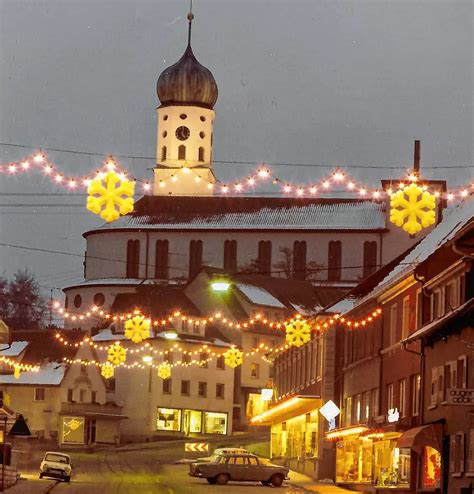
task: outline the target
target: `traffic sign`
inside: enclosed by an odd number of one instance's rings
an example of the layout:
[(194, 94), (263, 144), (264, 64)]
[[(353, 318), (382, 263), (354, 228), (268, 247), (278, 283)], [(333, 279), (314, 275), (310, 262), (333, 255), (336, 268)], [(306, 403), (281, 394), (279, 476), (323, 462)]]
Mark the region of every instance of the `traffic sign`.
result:
[(209, 443), (185, 443), (185, 452), (208, 452), (209, 450)]

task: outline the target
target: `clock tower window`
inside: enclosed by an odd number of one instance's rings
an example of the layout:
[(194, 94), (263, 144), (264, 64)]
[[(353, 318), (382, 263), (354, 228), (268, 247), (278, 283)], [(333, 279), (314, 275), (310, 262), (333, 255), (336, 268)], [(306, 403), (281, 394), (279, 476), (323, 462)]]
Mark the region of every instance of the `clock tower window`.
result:
[(186, 158), (186, 146), (182, 145), (181, 144), (178, 148), (178, 159), (181, 160), (185, 160)]
[(204, 147), (199, 147), (198, 154), (198, 161), (203, 162), (205, 161), (205, 152)]

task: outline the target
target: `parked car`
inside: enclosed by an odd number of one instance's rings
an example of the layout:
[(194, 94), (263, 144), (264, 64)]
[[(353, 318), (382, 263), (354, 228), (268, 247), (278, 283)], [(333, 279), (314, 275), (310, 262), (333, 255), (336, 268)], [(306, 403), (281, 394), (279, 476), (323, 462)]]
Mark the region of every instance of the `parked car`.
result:
[(195, 462), (212, 462), (217, 456), (225, 454), (247, 454), (251, 453), (247, 450), (243, 448), (238, 448), (227, 447), (223, 448), (219, 448), (215, 449), (211, 456), (196, 459)]
[(270, 461), (252, 454), (222, 454), (214, 458), (213, 462), (195, 462), (190, 465), (189, 475), (194, 477), (205, 478), (211, 484), (225, 485), (230, 481), (259, 481), (264, 485), (272, 485), (276, 487), (280, 487), (285, 479), (288, 479), (289, 468), (272, 464)]
[(69, 455), (58, 452), (46, 452), (40, 466), (40, 472), (39, 477), (41, 478), (45, 477), (58, 478), (63, 480), (68, 483), (70, 480), (72, 469), (71, 459)]

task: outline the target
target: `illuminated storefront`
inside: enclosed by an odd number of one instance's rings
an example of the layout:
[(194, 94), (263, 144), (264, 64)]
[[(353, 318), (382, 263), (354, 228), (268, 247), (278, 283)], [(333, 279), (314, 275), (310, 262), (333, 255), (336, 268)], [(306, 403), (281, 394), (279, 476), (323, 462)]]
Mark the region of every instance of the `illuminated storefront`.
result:
[(321, 401), (318, 397), (297, 396), (279, 404), (252, 418), (251, 422), (255, 425), (271, 425), (271, 457), (276, 460), (282, 460), (292, 468), (298, 461), (300, 470), (306, 470), (310, 473), (314, 471), (316, 462), (319, 457), (319, 409), (321, 405)]
[(157, 412), (156, 431), (182, 432), (187, 435), (204, 433), (209, 434), (227, 434), (227, 428), (228, 414), (223, 412), (216, 412), (196, 410), (157, 407)]

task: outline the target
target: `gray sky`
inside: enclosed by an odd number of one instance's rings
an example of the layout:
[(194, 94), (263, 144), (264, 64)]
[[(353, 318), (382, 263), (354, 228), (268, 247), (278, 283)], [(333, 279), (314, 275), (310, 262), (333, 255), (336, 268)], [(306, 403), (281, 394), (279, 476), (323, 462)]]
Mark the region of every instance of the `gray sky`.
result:
[[(379, 165), (381, 169), (351, 169), (352, 175), (375, 186), (381, 178), (397, 178), (412, 160), (413, 139), (422, 139), (422, 166), (453, 166), (455, 170), (424, 170), (427, 178), (449, 178), (452, 185), (465, 184), (474, 174), (472, 169), (455, 168), (472, 164), (473, 120), (473, 2), (461, 0), (374, 0), (310, 0), (194, 0), (193, 47), (198, 60), (212, 70), (219, 87), (214, 137), (214, 159), (219, 160), (340, 165)], [(113, 154), (154, 156), (156, 141), (156, 80), (161, 71), (180, 57), (185, 48), (187, 0), (162, 1), (0, 0), (0, 142)], [(0, 229), (2, 242), (82, 254), (86, 245), (80, 233), (99, 222), (82, 207), (8, 207), (4, 204), (82, 204), (86, 198), (70, 196), (4, 196), (11, 192), (48, 193), (64, 192), (36, 174), (28, 174), (26, 179), (0, 177)], [(78, 258), (0, 247), (0, 269), (8, 275), (25, 266), (35, 273), (44, 287), (61, 287), (82, 275), (82, 260)], [(62, 170), (85, 174), (99, 165), (102, 158), (52, 152), (48, 154)], [(275, 167), (279, 177), (302, 182), (321, 176), (325, 168)], [(136, 176), (151, 178), (152, 160), (122, 159), (121, 163)], [(214, 165), (219, 179), (242, 177), (250, 168), (240, 164)], [(23, 158), (30, 150), (0, 146), (1, 162)], [(400, 166), (400, 170), (383, 170), (384, 166)]]

